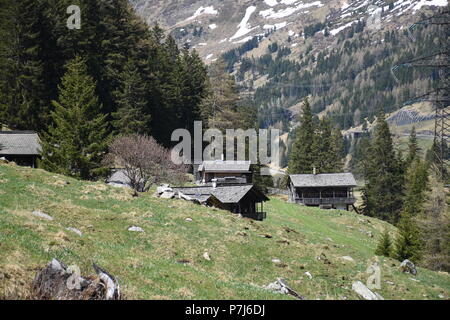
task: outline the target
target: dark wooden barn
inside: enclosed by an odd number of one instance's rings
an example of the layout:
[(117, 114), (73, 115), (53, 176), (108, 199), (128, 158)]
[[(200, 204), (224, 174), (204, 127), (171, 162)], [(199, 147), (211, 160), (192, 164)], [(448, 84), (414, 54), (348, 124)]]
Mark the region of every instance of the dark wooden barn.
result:
[(198, 171), (196, 179), (197, 180), (204, 184), (211, 183), (214, 178), (221, 184), (246, 184), (252, 182), (252, 174), (249, 161), (228, 161), (218, 160), (216, 161), (205, 161), (198, 167)]
[(308, 206), (318, 206), (325, 209), (333, 209), (347, 210), (355, 204), (356, 200), (353, 194), (353, 189), (356, 185), (356, 181), (352, 173), (334, 173), (330, 174), (307, 174), (289, 175), (290, 202), (301, 204)]
[(172, 188), (178, 197), (187, 196), (196, 200), (201, 203), (205, 203), (209, 205), (233, 212), (233, 213), (240, 214), (245, 217), (261, 221), (266, 218), (263, 203), (270, 200), (265, 195), (252, 185), (224, 185), (220, 186), (188, 187)]
[(13, 161), (19, 165), (24, 166), (37, 167), (37, 163), (41, 153), (41, 146), (39, 137), (37, 133), (32, 131), (0, 131), (0, 158), (4, 158), (9, 161)]

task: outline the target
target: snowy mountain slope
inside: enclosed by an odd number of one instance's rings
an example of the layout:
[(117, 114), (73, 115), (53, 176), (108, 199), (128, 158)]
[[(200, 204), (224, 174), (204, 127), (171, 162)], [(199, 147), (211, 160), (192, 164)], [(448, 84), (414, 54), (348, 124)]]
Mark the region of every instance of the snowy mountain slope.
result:
[(405, 24), (405, 18), (411, 18), (425, 8), (447, 6), (447, 0), (400, 0), (396, 1), (382, 0), (282, 0), (188, 0), (181, 1), (169, 0), (130, 0), (136, 11), (151, 25), (157, 22), (170, 31), (181, 45), (188, 45), (192, 48), (196, 48), (207, 62), (214, 61), (221, 53), (238, 46), (256, 36), (263, 36), (280, 34), (285, 38), (298, 39), (291, 44), (293, 48), (301, 43), (305, 27), (318, 22), (323, 22), (327, 24), (329, 33), (334, 37), (355, 23), (362, 19), (372, 24), (374, 31), (394, 26), (399, 27)]

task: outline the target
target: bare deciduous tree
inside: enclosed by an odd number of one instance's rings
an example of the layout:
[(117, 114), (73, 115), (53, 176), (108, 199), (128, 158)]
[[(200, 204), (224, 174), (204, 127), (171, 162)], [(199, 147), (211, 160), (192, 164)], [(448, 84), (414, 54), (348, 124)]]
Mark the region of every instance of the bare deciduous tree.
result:
[(109, 152), (106, 158), (106, 162), (122, 169), (124, 174), (129, 180), (130, 186), (137, 192), (144, 192), (153, 184), (164, 182), (171, 183), (180, 183), (186, 179), (186, 167), (174, 164), (171, 160), (170, 151), (157, 143), (153, 137), (134, 134), (135, 135), (120, 136), (114, 139), (109, 148)]

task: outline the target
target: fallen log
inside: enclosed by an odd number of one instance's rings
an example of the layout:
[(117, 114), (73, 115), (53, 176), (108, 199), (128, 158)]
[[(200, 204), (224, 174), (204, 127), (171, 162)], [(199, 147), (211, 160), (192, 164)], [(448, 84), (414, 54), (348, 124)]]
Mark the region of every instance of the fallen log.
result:
[(93, 267), (96, 273), (95, 275), (87, 277), (82, 277), (76, 267), (68, 267), (57, 259), (53, 259), (48, 265), (37, 273), (32, 285), (32, 290), (34, 298), (42, 300), (119, 300), (121, 296), (119, 286), (117, 280), (107, 272), (94, 264)]

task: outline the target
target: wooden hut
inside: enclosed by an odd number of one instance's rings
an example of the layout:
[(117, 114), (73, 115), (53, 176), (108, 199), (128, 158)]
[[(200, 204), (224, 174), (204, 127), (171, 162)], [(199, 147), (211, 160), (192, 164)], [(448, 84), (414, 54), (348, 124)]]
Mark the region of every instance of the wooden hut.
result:
[(353, 194), (353, 189), (356, 185), (356, 181), (352, 173), (333, 173), (329, 174), (305, 174), (289, 175), (290, 202), (301, 204), (308, 206), (318, 206), (325, 209), (335, 209), (348, 210), (350, 206), (354, 206), (356, 200)]
[(252, 173), (250, 169), (251, 161), (229, 161), (218, 160), (214, 161), (205, 161), (198, 167), (197, 180), (201, 181), (201, 183), (206, 184), (211, 183), (213, 179), (217, 179), (218, 182), (222, 184), (246, 184), (252, 182)]
[(265, 195), (252, 185), (226, 185), (218, 186), (214, 184), (213, 186), (193, 187), (181, 187), (173, 188), (173, 190), (178, 197), (184, 196), (188, 196), (200, 202), (239, 214), (245, 217), (261, 221), (266, 218), (266, 214), (264, 211), (263, 203), (269, 200)]
[(9, 161), (13, 161), (19, 165), (33, 167), (33, 168), (37, 167), (37, 162), (40, 157), (41, 151), (41, 146), (38, 134), (33, 131), (0, 131), (0, 158), (4, 158)]

